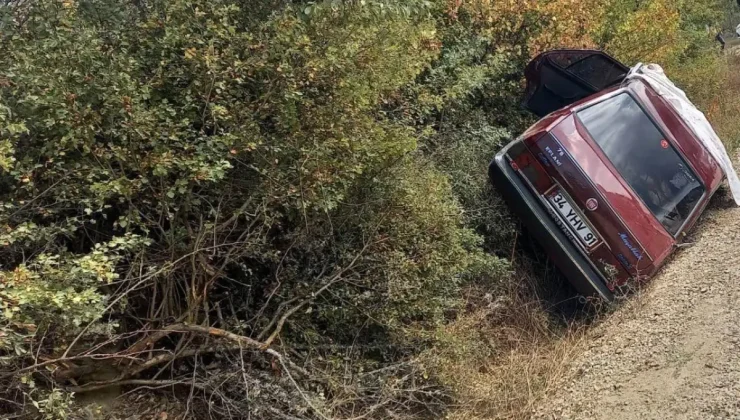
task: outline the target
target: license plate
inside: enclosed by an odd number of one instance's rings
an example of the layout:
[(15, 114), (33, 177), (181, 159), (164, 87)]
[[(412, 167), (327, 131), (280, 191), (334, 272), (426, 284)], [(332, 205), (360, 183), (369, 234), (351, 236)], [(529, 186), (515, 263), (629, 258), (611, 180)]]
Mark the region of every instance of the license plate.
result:
[(579, 212), (576, 211), (574, 207), (566, 197), (560, 191), (556, 191), (547, 197), (550, 203), (570, 229), (586, 248), (590, 248), (594, 246), (598, 243), (598, 238), (583, 219)]

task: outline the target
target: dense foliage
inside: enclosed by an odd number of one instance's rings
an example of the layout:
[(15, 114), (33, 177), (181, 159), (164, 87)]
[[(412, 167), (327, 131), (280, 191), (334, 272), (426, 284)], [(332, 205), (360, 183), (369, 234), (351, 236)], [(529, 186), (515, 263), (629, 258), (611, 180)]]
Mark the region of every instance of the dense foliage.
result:
[[(628, 62), (656, 60), (675, 67), (689, 59), (716, 60), (705, 52), (713, 37), (705, 31), (719, 19), (717, 3), (688, 1), (455, 0), (290, 2), (275, 0), (147, 1), (43, 0), (8, 2), (0, 8), (0, 364), (0, 413), (21, 412), (53, 418), (65, 415), (71, 393), (137, 380), (168, 386), (191, 400), (198, 415), (310, 418), (347, 417), (438, 417), (455, 396), (418, 356), (448, 342), (442, 331), (479, 301), (493, 301), (511, 292), (509, 261), (516, 226), (485, 178), (485, 165), (501, 144), (532, 120), (518, 108), (524, 64), (536, 53), (557, 46), (605, 48)], [(91, 373), (114, 368), (114, 379), (103, 383)]]

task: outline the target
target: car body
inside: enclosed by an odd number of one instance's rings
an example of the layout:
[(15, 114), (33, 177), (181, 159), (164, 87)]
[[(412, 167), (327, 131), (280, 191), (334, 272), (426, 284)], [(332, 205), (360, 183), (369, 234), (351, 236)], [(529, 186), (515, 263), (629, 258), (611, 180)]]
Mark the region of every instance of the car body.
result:
[(724, 173), (718, 163), (672, 106), (639, 78), (626, 78), (629, 69), (601, 51), (557, 50), (540, 55), (532, 61), (525, 71), (528, 84), (525, 106), (542, 118), (498, 153), (489, 167), (489, 177), (511, 208), (561, 271), (581, 294), (611, 300), (626, 286), (651, 278), (683, 241), (724, 179)]

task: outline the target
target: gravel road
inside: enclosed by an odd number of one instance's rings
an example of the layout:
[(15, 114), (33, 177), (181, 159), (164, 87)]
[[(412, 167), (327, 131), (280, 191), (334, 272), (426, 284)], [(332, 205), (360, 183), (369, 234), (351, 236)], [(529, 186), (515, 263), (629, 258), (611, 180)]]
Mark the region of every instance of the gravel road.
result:
[(691, 239), (696, 244), (681, 250), (641, 294), (620, 307), (603, 322), (587, 334), (585, 350), (573, 360), (563, 381), (538, 409), (536, 417), (545, 419), (740, 419), (740, 209), (732, 207), (725, 196), (717, 208), (708, 211)]

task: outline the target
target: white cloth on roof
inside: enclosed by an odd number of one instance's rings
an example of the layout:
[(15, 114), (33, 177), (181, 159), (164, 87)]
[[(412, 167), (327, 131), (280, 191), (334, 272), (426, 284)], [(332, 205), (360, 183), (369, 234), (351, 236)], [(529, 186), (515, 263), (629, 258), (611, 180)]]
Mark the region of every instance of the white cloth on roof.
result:
[(697, 137), (701, 141), (723, 170), (727, 178), (735, 203), (740, 207), (740, 181), (729, 156), (722, 142), (703, 113), (689, 100), (685, 93), (674, 84), (665, 74), (662, 68), (656, 64), (644, 65), (640, 63), (631, 69), (625, 80), (636, 79), (641, 79), (651, 87), (670, 104), (674, 107), (683, 120), (687, 123)]

